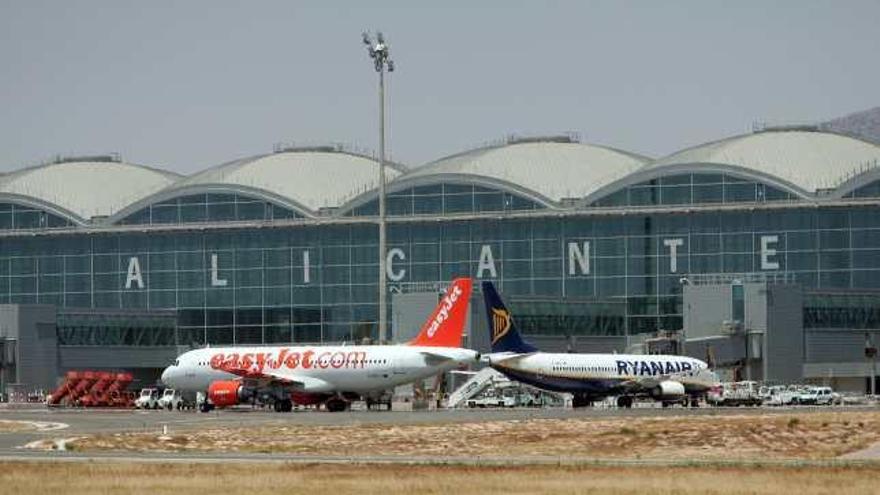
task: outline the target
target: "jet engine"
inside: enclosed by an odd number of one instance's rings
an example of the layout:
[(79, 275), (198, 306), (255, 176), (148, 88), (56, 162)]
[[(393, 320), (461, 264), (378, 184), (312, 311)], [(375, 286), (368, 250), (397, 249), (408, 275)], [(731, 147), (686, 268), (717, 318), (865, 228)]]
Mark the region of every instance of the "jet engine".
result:
[(208, 397), (212, 404), (217, 407), (222, 407), (236, 405), (250, 398), (252, 394), (242, 386), (241, 382), (234, 380), (229, 380), (225, 381), (215, 381), (210, 384), (208, 390)]
[(675, 381), (668, 380), (659, 383), (652, 391), (652, 395), (657, 399), (675, 399), (683, 397), (685, 394), (685, 389), (682, 383)]

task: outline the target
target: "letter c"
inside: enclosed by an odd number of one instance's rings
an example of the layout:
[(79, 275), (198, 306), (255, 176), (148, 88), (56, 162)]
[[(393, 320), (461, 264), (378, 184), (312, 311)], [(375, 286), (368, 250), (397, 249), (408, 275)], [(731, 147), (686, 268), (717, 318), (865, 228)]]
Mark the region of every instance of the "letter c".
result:
[(405, 277), (406, 269), (401, 269), (396, 272), (393, 269), (393, 260), (395, 257), (405, 261), (406, 257), (402, 249), (398, 248), (394, 248), (389, 250), (386, 259), (386, 274), (388, 279), (396, 282), (401, 280)]

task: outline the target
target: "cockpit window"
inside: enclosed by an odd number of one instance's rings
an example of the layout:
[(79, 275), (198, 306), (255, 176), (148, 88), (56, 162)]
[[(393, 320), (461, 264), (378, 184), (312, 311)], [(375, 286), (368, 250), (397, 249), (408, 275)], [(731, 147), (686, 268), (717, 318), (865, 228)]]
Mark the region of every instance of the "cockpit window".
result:
[(178, 358), (176, 361), (175, 359), (174, 366), (179, 366), (180, 362)]

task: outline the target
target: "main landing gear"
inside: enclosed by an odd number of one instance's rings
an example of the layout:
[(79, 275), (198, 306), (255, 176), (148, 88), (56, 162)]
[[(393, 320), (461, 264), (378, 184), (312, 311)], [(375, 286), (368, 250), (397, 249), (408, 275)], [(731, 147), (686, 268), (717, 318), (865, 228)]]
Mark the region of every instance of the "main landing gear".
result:
[(283, 399), (274, 401), (274, 410), (277, 412), (291, 412), (293, 408), (293, 404), (292, 400), (288, 399)]
[(593, 399), (589, 395), (583, 394), (574, 394), (572, 401), (572, 407), (574, 408), (593, 407)]
[(617, 408), (625, 408), (627, 409), (632, 408), (633, 402), (633, 396), (619, 396), (617, 399)]
[(324, 404), (328, 412), (341, 412), (346, 410), (350, 407), (350, 402), (340, 397), (333, 397), (328, 399)]

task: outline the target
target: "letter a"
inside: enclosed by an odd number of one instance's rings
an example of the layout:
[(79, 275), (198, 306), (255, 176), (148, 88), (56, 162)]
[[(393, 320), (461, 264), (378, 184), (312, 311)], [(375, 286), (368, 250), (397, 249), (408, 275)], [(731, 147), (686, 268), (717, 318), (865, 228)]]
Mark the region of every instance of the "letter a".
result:
[(128, 289), (132, 289), (132, 282), (136, 282), (138, 290), (144, 288), (143, 280), (138, 258), (136, 257), (130, 257), (127, 273), (125, 288)]
[(480, 257), (478, 265), (477, 274), (477, 278), (483, 278), (483, 272), (488, 270), (490, 277), (495, 278), (497, 277), (493, 254), (490, 245), (483, 245), (481, 249)]

